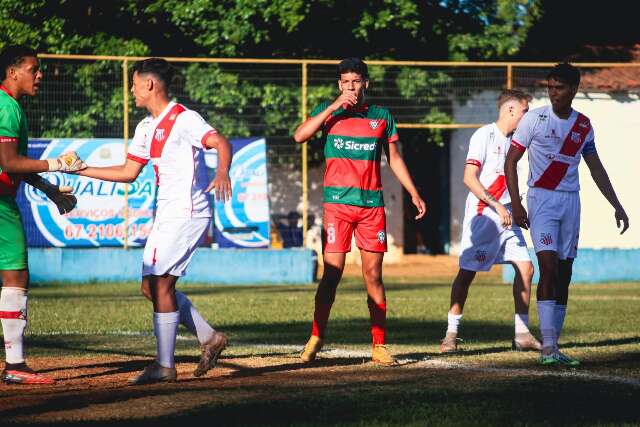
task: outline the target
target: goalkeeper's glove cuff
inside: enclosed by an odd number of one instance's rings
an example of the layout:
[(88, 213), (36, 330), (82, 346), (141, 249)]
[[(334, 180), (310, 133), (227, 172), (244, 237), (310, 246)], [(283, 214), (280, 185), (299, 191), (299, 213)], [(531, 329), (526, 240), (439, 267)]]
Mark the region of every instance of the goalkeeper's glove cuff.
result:
[(57, 159), (49, 159), (45, 160), (48, 162), (48, 171), (50, 172), (59, 171), (61, 168), (61, 162)]

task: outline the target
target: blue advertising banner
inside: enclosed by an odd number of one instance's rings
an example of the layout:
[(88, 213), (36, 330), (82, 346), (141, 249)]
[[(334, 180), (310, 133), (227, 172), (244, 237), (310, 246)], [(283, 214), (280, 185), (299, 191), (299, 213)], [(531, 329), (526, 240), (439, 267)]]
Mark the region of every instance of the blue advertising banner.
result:
[[(125, 241), (125, 184), (102, 181), (71, 174), (55, 173), (42, 173), (44, 177), (55, 184), (71, 186), (78, 201), (76, 208), (67, 214), (61, 215), (54, 204), (41, 192), (28, 185), (22, 184), (17, 196), (17, 202), (22, 214), (28, 245), (32, 247), (82, 247), (123, 246)], [(266, 142), (264, 138), (232, 139), (233, 159), (230, 175), (233, 191), (232, 202), (214, 204), (215, 227), (214, 238), (219, 247), (254, 248), (270, 247), (270, 215), (267, 189)], [(76, 151), (90, 166), (112, 166), (124, 163), (125, 153), (122, 139), (36, 139), (29, 141), (28, 154), (31, 158), (54, 158), (67, 151)], [(155, 208), (156, 186), (153, 168), (150, 162), (143, 169), (137, 180), (129, 185), (128, 200), (128, 246), (143, 246), (151, 230)], [(205, 152), (205, 158), (210, 178), (214, 176), (217, 163), (217, 155), (215, 149)], [(210, 243), (211, 235), (203, 242)]]
[[(40, 174), (56, 185), (67, 185), (73, 187), (78, 203), (75, 209), (64, 215), (60, 215), (55, 205), (41, 192), (28, 185), (22, 185), (17, 196), (17, 202), (22, 214), (28, 245), (32, 247), (82, 247), (123, 246), (125, 238), (125, 184), (102, 181), (70, 174), (54, 173)], [(91, 166), (109, 166), (123, 164), (125, 157), (123, 139), (63, 139), (43, 140), (29, 140), (28, 155), (32, 158), (54, 158), (67, 151), (75, 151)], [(129, 186), (128, 203), (129, 229), (128, 242), (129, 246), (143, 246), (152, 226), (156, 192), (155, 177), (152, 165), (148, 164), (142, 171), (137, 180)]]
[(216, 201), (214, 205), (214, 240), (221, 248), (268, 248), (270, 243), (270, 214), (268, 194), (266, 140), (262, 138), (249, 138), (230, 140), (233, 148), (233, 159), (230, 174), (233, 194), (231, 203), (223, 203)]

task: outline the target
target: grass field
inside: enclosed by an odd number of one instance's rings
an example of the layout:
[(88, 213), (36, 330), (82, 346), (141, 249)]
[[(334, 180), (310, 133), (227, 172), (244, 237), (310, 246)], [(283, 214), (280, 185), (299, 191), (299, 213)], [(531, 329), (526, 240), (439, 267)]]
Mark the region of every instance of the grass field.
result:
[[(348, 277), (339, 289), (328, 327), (327, 345), (316, 363), (305, 366), (296, 358), (309, 334), (315, 286), (180, 286), (215, 327), (228, 334), (232, 342), (216, 369), (200, 380), (190, 376), (198, 357), (197, 341), (181, 329), (178, 344), (178, 383), (128, 387), (126, 380), (150, 361), (155, 351), (149, 304), (139, 295), (137, 283), (34, 287), (30, 294), (29, 359), (32, 366), (58, 379), (57, 385), (42, 387), (0, 385), (0, 424), (45, 425), (249, 425), (558, 425), (640, 425), (640, 283), (572, 286), (567, 322), (561, 343), (567, 353), (584, 361), (579, 369), (543, 368), (536, 365), (536, 354), (509, 351), (513, 330), (513, 308), (509, 285), (497, 284), (494, 276), (481, 276), (471, 291), (460, 333), (465, 341), (461, 355), (442, 357), (437, 349), (446, 327), (450, 279), (395, 278), (387, 280), (389, 344), (402, 363), (399, 367), (381, 368), (369, 363), (370, 340), (366, 296), (359, 280)], [(537, 334), (537, 316), (532, 309), (532, 330)]]

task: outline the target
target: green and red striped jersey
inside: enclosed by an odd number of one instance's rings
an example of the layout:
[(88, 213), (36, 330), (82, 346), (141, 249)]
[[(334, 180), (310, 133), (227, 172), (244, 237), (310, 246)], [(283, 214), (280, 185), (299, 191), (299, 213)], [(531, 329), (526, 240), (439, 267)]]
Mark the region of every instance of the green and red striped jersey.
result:
[[(326, 139), (324, 149), (326, 168), (324, 176), (324, 202), (369, 207), (384, 206), (380, 168), (381, 155), (384, 143), (394, 143), (399, 140), (394, 119), (388, 110), (379, 106), (365, 105), (346, 110), (341, 108), (332, 113), (322, 126), (323, 135)], [(329, 106), (330, 102), (323, 102), (310, 113), (312, 117), (318, 115)]]

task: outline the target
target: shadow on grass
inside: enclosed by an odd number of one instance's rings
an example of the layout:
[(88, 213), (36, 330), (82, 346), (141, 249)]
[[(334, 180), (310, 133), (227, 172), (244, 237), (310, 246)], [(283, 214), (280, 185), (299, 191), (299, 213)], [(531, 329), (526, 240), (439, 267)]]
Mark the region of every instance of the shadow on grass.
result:
[[(55, 411), (56, 417), (64, 417), (64, 411), (88, 410), (85, 417), (91, 418), (90, 408), (118, 404), (124, 405), (123, 413), (113, 413), (119, 417), (128, 412), (127, 405), (141, 405), (137, 399), (145, 399), (147, 418), (142, 419), (63, 422), (44, 421), (31, 423), (20, 420), (22, 425), (82, 426), (111, 425), (117, 426), (200, 425), (408, 425), (510, 425), (521, 422), (530, 425), (594, 425), (628, 423), (633, 424), (640, 421), (640, 415), (637, 411), (637, 387), (575, 377), (518, 377), (496, 374), (472, 374), (449, 370), (423, 369), (358, 369), (351, 371), (342, 370), (336, 371), (291, 372), (254, 378), (252, 382), (248, 376), (222, 377), (161, 385), (72, 391), (53, 394), (30, 405), (22, 407), (20, 412), (13, 410), (0, 410), (0, 417), (10, 423), (17, 414), (45, 417), (48, 412)], [(191, 404), (195, 392), (199, 398)], [(175, 405), (162, 403), (173, 400)]]

